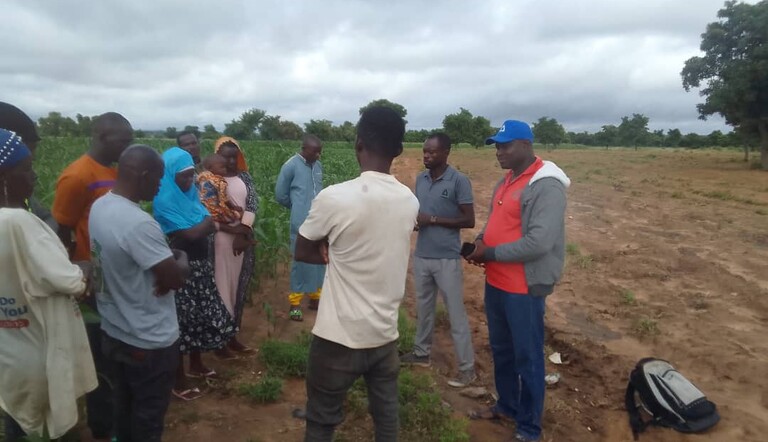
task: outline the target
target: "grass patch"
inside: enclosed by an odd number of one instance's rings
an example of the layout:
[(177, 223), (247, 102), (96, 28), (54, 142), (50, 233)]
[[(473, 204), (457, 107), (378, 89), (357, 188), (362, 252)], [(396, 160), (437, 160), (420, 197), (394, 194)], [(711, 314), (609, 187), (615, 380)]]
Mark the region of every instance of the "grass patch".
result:
[(621, 304), (629, 306), (633, 306), (637, 304), (636, 296), (635, 295), (632, 291), (627, 289), (623, 289), (620, 293), (620, 300)]
[(436, 304), (435, 315), (435, 322), (436, 326), (441, 327), (447, 327), (450, 325), (450, 321), (447, 309), (443, 302), (439, 302)]
[(684, 198), (684, 197), (683, 193), (679, 191), (676, 191), (671, 194), (671, 198), (676, 199), (680, 199)]
[(763, 209), (759, 209), (755, 210), (755, 213), (759, 215), (768, 215), (768, 211), (767, 211)]
[(454, 419), (450, 408), (444, 406), (441, 398), (431, 377), (427, 374), (415, 373), (409, 370), (402, 370), (398, 379), (399, 386), (400, 417), (403, 440), (409, 440), (431, 442), (458, 442), (469, 441), (469, 437), (466, 431), (467, 423), (466, 419)]
[(583, 270), (587, 270), (593, 267), (594, 263), (594, 258), (590, 255), (581, 255), (577, 257), (576, 262), (579, 268)]
[(412, 352), (413, 349), (416, 331), (416, 325), (409, 319), (407, 311), (402, 306), (399, 310), (398, 321), (398, 330), (399, 334), (398, 345), (398, 351), (402, 354)]
[(660, 332), (658, 322), (654, 320), (649, 317), (645, 317), (637, 320), (633, 326), (633, 330), (636, 335), (641, 338), (653, 337), (657, 336)]
[(568, 243), (566, 246), (566, 251), (567, 255), (572, 256), (580, 256), (581, 254), (579, 245), (574, 243)]
[(263, 377), (260, 381), (254, 384), (246, 384), (239, 387), (240, 393), (248, 397), (252, 400), (260, 404), (275, 402), (279, 399), (282, 394), (283, 384), (283, 380), (272, 375), (268, 375)]
[(266, 366), (269, 372), (275, 376), (290, 376), (303, 377), (306, 375), (309, 350), (309, 345), (311, 341), (311, 335), (304, 333), (294, 343), (278, 341), (273, 339), (266, 340), (262, 345), (260, 351), (260, 359)]

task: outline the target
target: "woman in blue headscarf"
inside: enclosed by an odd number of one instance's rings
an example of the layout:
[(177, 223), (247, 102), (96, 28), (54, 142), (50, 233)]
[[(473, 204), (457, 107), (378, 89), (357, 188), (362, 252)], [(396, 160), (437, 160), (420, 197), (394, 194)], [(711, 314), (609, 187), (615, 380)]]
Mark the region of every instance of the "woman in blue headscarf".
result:
[[(201, 395), (198, 389), (188, 387), (185, 377), (214, 377), (217, 373), (203, 364), (200, 352), (215, 350), (227, 351), (226, 345), (236, 332), (235, 323), (219, 295), (214, 278), (214, 271), (209, 256), (209, 238), (215, 231), (214, 222), (199, 199), (198, 190), (194, 185), (194, 163), (190, 153), (178, 147), (172, 147), (163, 154), (165, 169), (159, 191), (153, 202), (154, 216), (169, 239), (172, 248), (183, 250), (187, 253), (190, 266), (190, 275), (183, 288), (177, 291), (175, 296), (180, 333), (180, 347), (182, 354), (174, 394), (184, 400), (193, 400)], [(190, 357), (189, 372), (185, 374), (183, 356), (188, 353)]]

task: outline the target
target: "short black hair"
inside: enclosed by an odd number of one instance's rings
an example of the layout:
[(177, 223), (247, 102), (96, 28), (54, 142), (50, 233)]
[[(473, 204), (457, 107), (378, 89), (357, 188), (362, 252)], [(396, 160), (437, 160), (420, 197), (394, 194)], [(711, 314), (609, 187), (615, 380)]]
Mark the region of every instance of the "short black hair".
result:
[(442, 132), (435, 132), (430, 134), (427, 138), (427, 140), (433, 139), (437, 140), (438, 145), (441, 149), (446, 150), (450, 150), (452, 146), (450, 137), (446, 133)]
[(317, 136), (313, 134), (305, 134), (302, 138), (302, 145), (308, 142), (315, 142), (319, 145), (322, 146), (322, 142), (320, 138)]
[(186, 135), (194, 135), (197, 139), (197, 135), (194, 132), (185, 130), (177, 134), (176, 141), (177, 145), (180, 145), (180, 138)]
[(22, 138), (22, 141), (30, 143), (40, 141), (40, 137), (37, 132), (36, 126), (33, 120), (25, 113), (15, 106), (4, 102), (0, 102), (0, 128), (14, 132)]
[(109, 131), (116, 127), (125, 126), (130, 126), (130, 122), (121, 114), (114, 112), (107, 112), (100, 115), (93, 120), (92, 125), (92, 136), (96, 137), (100, 136), (104, 133)]
[(403, 142), (405, 131), (405, 121), (391, 108), (378, 106), (366, 109), (362, 114), (357, 126), (357, 136), (362, 142), (365, 149), (387, 158), (394, 158), (400, 155), (403, 150)]

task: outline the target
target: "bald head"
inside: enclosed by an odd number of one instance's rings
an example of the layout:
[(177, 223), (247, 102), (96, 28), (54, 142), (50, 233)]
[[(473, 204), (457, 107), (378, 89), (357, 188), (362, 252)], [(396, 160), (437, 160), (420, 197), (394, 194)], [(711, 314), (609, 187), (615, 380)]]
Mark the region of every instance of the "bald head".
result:
[(318, 136), (311, 134), (306, 134), (302, 139), (302, 148), (301, 155), (309, 164), (313, 164), (315, 162), (319, 159), (322, 152), (322, 142)]
[(133, 130), (131, 125), (125, 117), (118, 113), (112, 112), (108, 112), (99, 116), (93, 121), (92, 128), (91, 152), (98, 161), (109, 164), (116, 162), (120, 157), (123, 152), (130, 144), (133, 140)]
[(115, 192), (136, 202), (152, 200), (157, 193), (164, 170), (164, 163), (159, 153), (147, 145), (130, 145), (120, 156), (118, 164), (118, 176), (115, 188)]

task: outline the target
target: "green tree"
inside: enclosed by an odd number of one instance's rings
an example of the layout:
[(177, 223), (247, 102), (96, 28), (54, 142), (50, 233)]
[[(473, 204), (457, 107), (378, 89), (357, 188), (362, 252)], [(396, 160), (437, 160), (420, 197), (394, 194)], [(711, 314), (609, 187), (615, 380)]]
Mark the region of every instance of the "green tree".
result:
[(344, 121), (343, 123), (335, 128), (335, 139), (339, 141), (354, 142), (356, 138), (356, 127), (353, 122), (348, 121)]
[(649, 134), (648, 141), (649, 145), (657, 147), (662, 147), (664, 144), (665, 135), (663, 130), (655, 130)]
[(201, 134), (201, 133), (198, 126), (194, 125), (188, 125), (184, 127), (183, 131), (186, 132), (190, 132), (194, 134), (198, 138), (200, 138)]
[(178, 131), (176, 127), (167, 127), (164, 133), (164, 137), (167, 138), (175, 139), (178, 135)]
[(588, 146), (592, 146), (595, 145), (594, 135), (586, 131), (577, 133), (573, 132), (568, 132), (567, 137), (570, 142), (576, 144)]
[(332, 123), (330, 120), (326, 120), (311, 120), (307, 123), (305, 123), (305, 133), (310, 134), (314, 134), (322, 140), (334, 140), (334, 128)]
[(410, 130), (406, 131), (404, 139), (405, 142), (418, 142), (420, 143), (425, 141), (426, 139), (433, 131), (426, 129), (422, 129), (420, 130)]
[(706, 101), (697, 105), (701, 119), (717, 113), (723, 116), (728, 124), (759, 135), (762, 170), (768, 170), (768, 0), (764, 0), (752, 5), (728, 0), (717, 14), (719, 21), (708, 24), (699, 48), (705, 53), (703, 57), (696, 56), (687, 60), (681, 73), (683, 86), (687, 92), (694, 88), (701, 88), (700, 94)]
[(261, 139), (268, 140), (299, 140), (303, 134), (303, 132), (300, 126), (294, 122), (281, 120), (279, 115), (274, 116), (268, 115), (263, 118), (259, 125), (259, 132)]
[(146, 138), (146, 133), (145, 131), (140, 129), (136, 129), (135, 131), (134, 129), (134, 138), (138, 139), (142, 138)]
[(390, 108), (394, 110), (400, 117), (404, 119), (407, 125), (407, 120), (405, 120), (406, 114), (407, 116), (407, 111), (405, 107), (401, 105), (382, 98), (380, 99), (374, 100), (359, 109), (359, 114), (362, 115), (364, 111), (368, 109), (368, 108), (381, 106)]
[(256, 139), (256, 133), (261, 121), (266, 115), (265, 111), (256, 108), (252, 108), (244, 112), (240, 117), (225, 125), (224, 134), (239, 140)]
[(567, 141), (567, 135), (563, 126), (554, 118), (545, 117), (540, 117), (538, 121), (533, 124), (532, 128), (534, 135), (534, 139), (538, 142), (544, 144), (545, 146), (550, 145), (556, 146), (566, 141)]
[(719, 130), (715, 130), (710, 133), (707, 137), (707, 143), (709, 147), (725, 147), (727, 144), (727, 139), (725, 135)]
[(77, 130), (80, 136), (87, 137), (91, 137), (92, 127), (92, 123), (95, 117), (85, 116), (79, 113), (75, 115), (76, 117)]
[(216, 129), (214, 125), (210, 124), (204, 126), (204, 130), (201, 136), (201, 138), (206, 139), (216, 139), (222, 135), (216, 130)]
[(618, 127), (618, 138), (622, 146), (633, 147), (637, 150), (638, 146), (645, 145), (648, 143), (650, 134), (648, 128), (649, 118), (641, 114), (634, 113), (631, 118), (627, 116), (622, 117), (620, 125)]
[(676, 129), (669, 129), (664, 139), (664, 146), (669, 147), (678, 147), (680, 144), (682, 138), (682, 134), (680, 130), (675, 128)]
[(471, 112), (461, 107), (459, 113), (446, 115), (443, 120), (443, 130), (451, 139), (453, 144), (464, 143), (468, 143), (474, 146), (482, 146), (486, 138), (496, 132), (491, 126), (489, 120), (481, 116), (473, 116)]
[(50, 112), (47, 116), (38, 118), (38, 126), (41, 136), (58, 137), (66, 137), (79, 136), (78, 126), (76, 122), (69, 117), (65, 117), (59, 112)]
[(681, 138), (680, 146), (683, 147), (693, 149), (697, 149), (703, 147), (706, 143), (706, 137), (700, 135), (695, 133), (689, 133), (685, 135)]
[(618, 128), (614, 125), (603, 125), (600, 132), (595, 133), (595, 141), (596, 145), (603, 146), (607, 148), (610, 146), (615, 146), (619, 145), (619, 137)]

